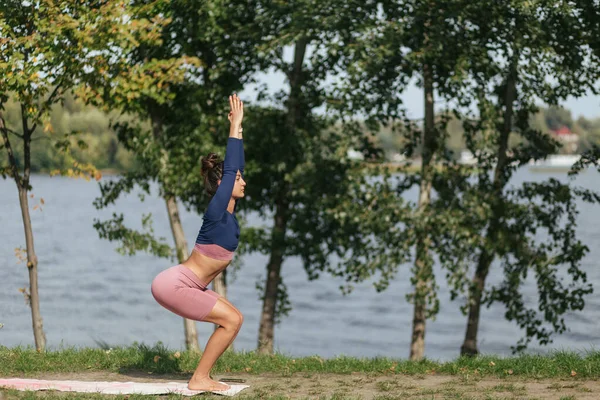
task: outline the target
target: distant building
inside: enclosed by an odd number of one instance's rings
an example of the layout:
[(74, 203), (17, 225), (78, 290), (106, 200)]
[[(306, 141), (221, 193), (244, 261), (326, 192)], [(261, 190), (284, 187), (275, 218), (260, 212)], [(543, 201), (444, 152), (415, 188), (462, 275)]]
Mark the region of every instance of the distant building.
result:
[(554, 130), (552, 130), (552, 132), (557, 138), (559, 140), (566, 143), (576, 143), (580, 140), (577, 134), (572, 132), (569, 127), (565, 126), (563, 126), (558, 129)]
[(572, 153), (576, 152), (579, 140), (579, 136), (575, 133), (571, 131), (569, 127), (563, 125), (559, 128), (551, 131), (556, 139), (564, 144), (564, 148), (567, 153)]
[(353, 149), (349, 149), (347, 152), (347, 157), (352, 160), (360, 160), (360, 161), (364, 160), (364, 156), (362, 152)]

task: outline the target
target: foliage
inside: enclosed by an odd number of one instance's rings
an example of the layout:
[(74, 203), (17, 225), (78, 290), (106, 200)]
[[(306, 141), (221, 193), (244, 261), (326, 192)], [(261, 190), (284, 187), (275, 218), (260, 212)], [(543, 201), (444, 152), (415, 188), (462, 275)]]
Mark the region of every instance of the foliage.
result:
[[(524, 331), (524, 336), (513, 349), (519, 352), (534, 338), (541, 344), (551, 343), (552, 334), (563, 332), (566, 328), (563, 317), (568, 310), (582, 310), (585, 296), (593, 292), (580, 265), (588, 249), (575, 235), (578, 196), (586, 200), (595, 199), (593, 194), (552, 179), (537, 183), (524, 183), (519, 187), (510, 186), (509, 181), (518, 167), (526, 165), (531, 159), (542, 159), (557, 152), (561, 143), (532, 126), (530, 117), (539, 111), (535, 103), (538, 98), (553, 106), (568, 96), (584, 93), (599, 72), (580, 26), (581, 21), (574, 17), (580, 10), (557, 3), (537, 2), (533, 8), (531, 4), (490, 5), (491, 19), (479, 9), (473, 11), (473, 24), (479, 27), (469, 68), (474, 77), (472, 90), (479, 94), (476, 100), (480, 118), (477, 122), (464, 121), (466, 144), (477, 159), (477, 179), (465, 184), (460, 194), (479, 203), (479, 222), (469, 217), (455, 229), (476, 243), (476, 251), (469, 257), (462, 244), (456, 246), (460, 251), (461, 268), (456, 268), (456, 259), (443, 264), (459, 274), (454, 277), (455, 288), (468, 289), (469, 324), (465, 341), (475, 338), (479, 310), (472, 307), (481, 299), (485, 305), (500, 301), (506, 308), (505, 318), (516, 322)], [(504, 281), (488, 289), (476, 285), (484, 281), (496, 257), (504, 273)], [(525, 301), (520, 290), (530, 270), (533, 275), (538, 289), (537, 306)], [(546, 120), (551, 129), (570, 122), (566, 111), (551, 108), (546, 115), (557, 118)], [(455, 188), (446, 187), (445, 205), (450, 206), (449, 201), (466, 210)], [(472, 283), (467, 280), (464, 268), (469, 266), (470, 260), (474, 268)], [(510, 134), (520, 137), (511, 147), (509, 139)], [(495, 51), (478, 51), (478, 46), (489, 49), (494, 44)]]
[[(187, 63), (189, 67), (181, 71), (182, 75), (175, 80), (170, 74), (171, 82), (156, 80), (145, 86), (119, 86), (117, 95), (101, 95), (105, 107), (135, 114), (138, 120), (119, 122), (115, 126), (120, 143), (135, 156), (136, 168), (127, 171), (118, 179), (100, 184), (101, 196), (94, 202), (98, 209), (114, 203), (121, 195), (139, 187), (145, 194), (150, 194), (150, 182), (158, 182), (158, 195), (164, 198), (175, 196), (189, 208), (202, 211), (207, 201), (201, 182), (199, 157), (204, 154), (223, 148), (226, 141), (227, 96), (240, 88), (250, 77), (258, 62), (253, 45), (256, 39), (244, 27), (254, 16), (237, 1), (219, 1), (205, 2), (187, 0), (169, 2), (158, 2), (152, 7), (143, 7), (140, 16), (151, 19), (156, 15), (163, 15), (173, 20), (162, 32), (160, 45), (140, 47), (130, 54), (133, 68), (127, 73), (135, 75), (138, 67), (151, 57), (156, 64), (173, 63), (174, 67)], [(112, 220), (94, 222), (102, 237), (121, 242), (130, 254), (139, 250), (145, 250), (159, 256), (167, 256), (173, 252), (166, 252), (165, 242), (155, 239), (150, 231), (139, 233), (121, 224), (122, 215), (115, 215)]]
[[(75, 162), (94, 165), (100, 172), (115, 172), (131, 170), (134, 166), (132, 155), (118, 141), (116, 133), (110, 126), (111, 115), (94, 106), (84, 104), (70, 95), (66, 95), (63, 104), (55, 104), (51, 109), (49, 122), (52, 127), (53, 132), (44, 134), (39, 127), (31, 147), (31, 169), (33, 173), (49, 173), (56, 170), (66, 170), (72, 167)], [(5, 114), (7, 125), (15, 127), (17, 133), (22, 134), (22, 126), (20, 126), (19, 106), (12, 97), (5, 105)], [(14, 149), (15, 160), (19, 169), (23, 168), (23, 146), (19, 146)], [(8, 164), (7, 154), (3, 151), (0, 155), (0, 165)], [(59, 137), (68, 142), (63, 142), (63, 146), (56, 146)], [(64, 151), (65, 145), (70, 150)]]
[(571, 171), (568, 173), (571, 175), (576, 175), (587, 167), (592, 165), (596, 167), (597, 170), (600, 170), (600, 146), (594, 145), (591, 149), (587, 151), (582, 155), (581, 159), (576, 162), (572, 167)]
[[(435, 130), (443, 139), (438, 145), (438, 157), (445, 168), (434, 171), (433, 185), (436, 195), (428, 209), (419, 211), (401, 196), (406, 189), (413, 187), (426, 178), (417, 173), (400, 176), (396, 194), (401, 214), (409, 214), (387, 227), (401, 226), (401, 235), (390, 240), (389, 228), (374, 233), (382, 248), (370, 250), (379, 255), (392, 246), (412, 246), (412, 238), (425, 232), (431, 239), (438, 259), (446, 270), (453, 298), (465, 295), (469, 298), (464, 310), (476, 303), (474, 283), (468, 275), (474, 271), (485, 281), (491, 262), (496, 256), (505, 272), (505, 282), (484, 292), (485, 305), (499, 300), (507, 306), (506, 317), (525, 329), (525, 339), (517, 344), (517, 350), (534, 338), (541, 343), (548, 343), (553, 332), (561, 333), (566, 327), (562, 318), (567, 310), (580, 310), (591, 289), (581, 268), (581, 261), (588, 249), (575, 237), (576, 197), (593, 201), (595, 194), (551, 181), (514, 188), (506, 186), (517, 167), (557, 152), (561, 145), (553, 137), (535, 127), (554, 128), (560, 124), (572, 124), (569, 113), (554, 106), (567, 96), (583, 94), (598, 79), (597, 61), (587, 45), (590, 39), (575, 16), (578, 12), (557, 1), (554, 8), (546, 3), (490, 2), (486, 7), (473, 3), (448, 2), (443, 9), (425, 10), (427, 2), (389, 2), (384, 10), (397, 18), (377, 18), (364, 34), (363, 40), (344, 47), (348, 60), (348, 78), (339, 86), (346, 104), (356, 103), (372, 125), (398, 126), (397, 133), (405, 137), (398, 152), (409, 157), (421, 153), (419, 140), (421, 125), (403, 116), (401, 96), (410, 77), (419, 71), (420, 63), (431, 62), (436, 84), (436, 94), (447, 101), (450, 111), (437, 116)], [(451, 120), (461, 121), (464, 145), (477, 158), (476, 171), (455, 164), (456, 156), (444, 148)], [(538, 307), (523, 303), (519, 289), (529, 267), (534, 272), (538, 286)], [(531, 119), (539, 111), (534, 102), (540, 98), (551, 106), (540, 124), (534, 127)], [(436, 285), (429, 286), (430, 316), (436, 313)], [(373, 271), (359, 269), (354, 275), (365, 280), (373, 275)], [(564, 285), (557, 270), (564, 270), (572, 281)], [(402, 264), (406, 252), (386, 263)], [(510, 98), (511, 79), (514, 83), (514, 99)], [(538, 243), (538, 234), (543, 234), (546, 242)], [(387, 266), (392, 279), (397, 271)], [(428, 40), (430, 48), (422, 48)], [(357, 110), (349, 106), (352, 115)]]
[[(123, 55), (127, 48), (155, 39), (156, 33), (163, 21), (159, 16), (154, 20), (123, 20), (123, 15), (130, 11), (122, 4), (113, 2), (94, 5), (85, 2), (57, 3), (53, 2), (27, 3), (12, 0), (4, 3), (1, 12), (0, 24), (2, 55), (0, 59), (0, 73), (7, 78), (0, 82), (0, 109), (4, 109), (10, 96), (20, 107), (21, 119), (12, 114), (16, 110), (12, 107), (10, 116), (7, 120), (6, 129), (12, 136), (34, 141), (39, 139), (47, 141), (68, 154), (74, 144), (85, 148), (85, 141), (72, 139), (73, 131), (56, 133), (51, 120), (53, 105), (64, 101), (69, 92), (84, 89), (91, 90), (98, 83), (95, 73), (102, 73), (107, 81), (115, 79), (127, 62)], [(74, 161), (70, 170), (74, 175), (95, 176), (95, 169)], [(26, 151), (23, 157), (30, 157)], [(68, 173), (68, 168), (60, 171)]]

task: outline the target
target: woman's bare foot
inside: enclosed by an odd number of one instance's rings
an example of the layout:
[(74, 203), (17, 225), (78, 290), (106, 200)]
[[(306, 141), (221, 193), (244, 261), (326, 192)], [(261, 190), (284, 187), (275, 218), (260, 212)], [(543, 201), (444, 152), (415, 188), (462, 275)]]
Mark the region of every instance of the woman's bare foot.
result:
[(188, 383), (188, 390), (215, 391), (224, 391), (230, 389), (229, 385), (212, 380), (210, 377), (202, 378), (196, 378), (192, 377), (192, 378)]

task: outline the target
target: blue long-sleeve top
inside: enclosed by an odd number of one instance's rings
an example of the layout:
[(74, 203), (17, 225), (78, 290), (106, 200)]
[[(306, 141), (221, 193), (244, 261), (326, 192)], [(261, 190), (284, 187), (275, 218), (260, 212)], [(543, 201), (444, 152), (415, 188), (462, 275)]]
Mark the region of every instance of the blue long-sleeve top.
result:
[(211, 200), (203, 217), (203, 222), (196, 240), (196, 244), (215, 244), (220, 246), (229, 251), (235, 251), (239, 242), (240, 229), (235, 215), (226, 210), (230, 201), (238, 170), (243, 175), (245, 161), (244, 159), (243, 140), (229, 137), (227, 144), (223, 167), (223, 171), (221, 181), (216, 192)]

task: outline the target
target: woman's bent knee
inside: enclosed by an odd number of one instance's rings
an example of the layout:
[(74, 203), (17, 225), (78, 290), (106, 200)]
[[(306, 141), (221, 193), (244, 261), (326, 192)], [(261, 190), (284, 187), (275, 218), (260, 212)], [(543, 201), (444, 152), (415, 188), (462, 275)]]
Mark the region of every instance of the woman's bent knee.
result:
[(234, 309), (231, 309), (231, 311), (228, 316), (227, 316), (225, 325), (222, 326), (228, 330), (237, 331), (241, 328), (243, 322), (243, 318), (242, 314), (238, 311)]
[(205, 321), (214, 323), (228, 330), (235, 331), (239, 330), (243, 322), (243, 316), (236, 308), (219, 298), (216, 300), (216, 304), (208, 315), (204, 320)]

